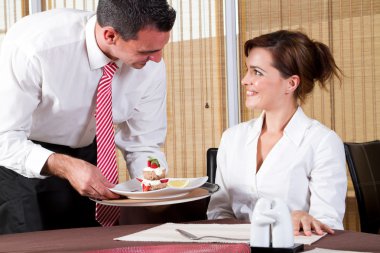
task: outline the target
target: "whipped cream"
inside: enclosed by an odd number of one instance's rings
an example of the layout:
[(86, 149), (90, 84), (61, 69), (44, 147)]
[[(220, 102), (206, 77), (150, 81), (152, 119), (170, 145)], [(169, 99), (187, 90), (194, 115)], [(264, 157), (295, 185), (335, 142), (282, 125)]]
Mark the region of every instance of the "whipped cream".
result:
[(163, 172), (164, 168), (158, 167), (160, 168), (155, 168), (155, 169), (148, 167), (147, 167), (142, 170), (144, 171), (154, 171), (157, 176), (159, 176), (163, 174)]
[(143, 181), (141, 183), (145, 185), (154, 186), (161, 184), (161, 181), (159, 180), (149, 180), (143, 179)]

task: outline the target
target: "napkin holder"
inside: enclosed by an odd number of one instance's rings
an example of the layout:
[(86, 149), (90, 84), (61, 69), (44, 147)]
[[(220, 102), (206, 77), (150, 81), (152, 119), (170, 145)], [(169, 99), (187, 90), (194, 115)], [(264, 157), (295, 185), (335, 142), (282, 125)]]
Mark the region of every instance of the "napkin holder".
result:
[(257, 202), (251, 217), (251, 231), (250, 240), (251, 252), (299, 252), (303, 250), (304, 246), (303, 244), (294, 244), (294, 239), (292, 222), (290, 213), (288, 208), (284, 201), (277, 199), (272, 201), (261, 197)]

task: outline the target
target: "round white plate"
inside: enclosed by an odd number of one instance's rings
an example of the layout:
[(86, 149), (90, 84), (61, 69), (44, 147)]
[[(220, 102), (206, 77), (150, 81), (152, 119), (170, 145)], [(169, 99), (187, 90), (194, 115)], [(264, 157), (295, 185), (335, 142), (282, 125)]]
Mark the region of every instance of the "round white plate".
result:
[(178, 197), (158, 199), (134, 199), (126, 198), (122, 199), (104, 200), (100, 200), (90, 199), (96, 202), (103, 205), (132, 207), (151, 206), (157, 206), (177, 204), (182, 203), (189, 202), (197, 200), (206, 198), (212, 194), (208, 189), (202, 188), (197, 188), (192, 190), (183, 197)]
[(116, 185), (114, 188), (110, 188), (111, 191), (120, 195), (125, 196), (131, 199), (163, 199), (176, 197), (183, 196), (187, 194), (192, 190), (201, 186), (208, 180), (207, 175), (206, 177), (192, 178), (169, 178), (169, 180), (176, 180), (185, 179), (189, 180), (189, 184), (183, 188), (175, 188), (169, 186), (163, 189), (145, 192), (142, 191), (141, 183), (137, 179), (133, 179)]

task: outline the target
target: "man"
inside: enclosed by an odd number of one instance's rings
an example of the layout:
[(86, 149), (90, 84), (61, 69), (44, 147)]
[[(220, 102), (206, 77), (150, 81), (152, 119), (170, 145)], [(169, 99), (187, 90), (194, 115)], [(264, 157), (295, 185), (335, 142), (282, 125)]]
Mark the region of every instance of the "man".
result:
[[(100, 86), (102, 82), (112, 83), (112, 112), (111, 119), (116, 126), (115, 142), (124, 154), (131, 178), (139, 176), (146, 163), (147, 156), (156, 156), (166, 168), (165, 156), (159, 149), (166, 137), (166, 85), (165, 66), (162, 57), (162, 50), (167, 43), (177, 14), (165, 0), (99, 0), (96, 14), (87, 12), (64, 9), (48, 11), (23, 18), (10, 29), (3, 42), (0, 59), (0, 138), (0, 234), (71, 227), (98, 226), (95, 216), (95, 203), (88, 198), (109, 199), (120, 197), (109, 190), (116, 182), (110, 182), (97, 166), (97, 159), (98, 118)], [(114, 73), (110, 74), (107, 66), (112, 65)]]

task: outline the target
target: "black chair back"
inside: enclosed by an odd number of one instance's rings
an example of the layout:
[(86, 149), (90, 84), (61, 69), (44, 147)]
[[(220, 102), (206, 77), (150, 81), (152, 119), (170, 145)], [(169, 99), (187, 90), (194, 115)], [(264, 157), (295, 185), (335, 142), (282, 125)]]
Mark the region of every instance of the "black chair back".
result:
[(217, 166), (216, 158), (217, 156), (218, 148), (209, 148), (207, 151), (207, 170), (208, 182), (213, 183), (215, 183), (216, 170)]
[(380, 141), (376, 140), (376, 141), (361, 143), (350, 143), (348, 142), (344, 143), (345, 150), (348, 167), (352, 179), (357, 201), (360, 219), (361, 231), (363, 232), (376, 234), (380, 232)]

